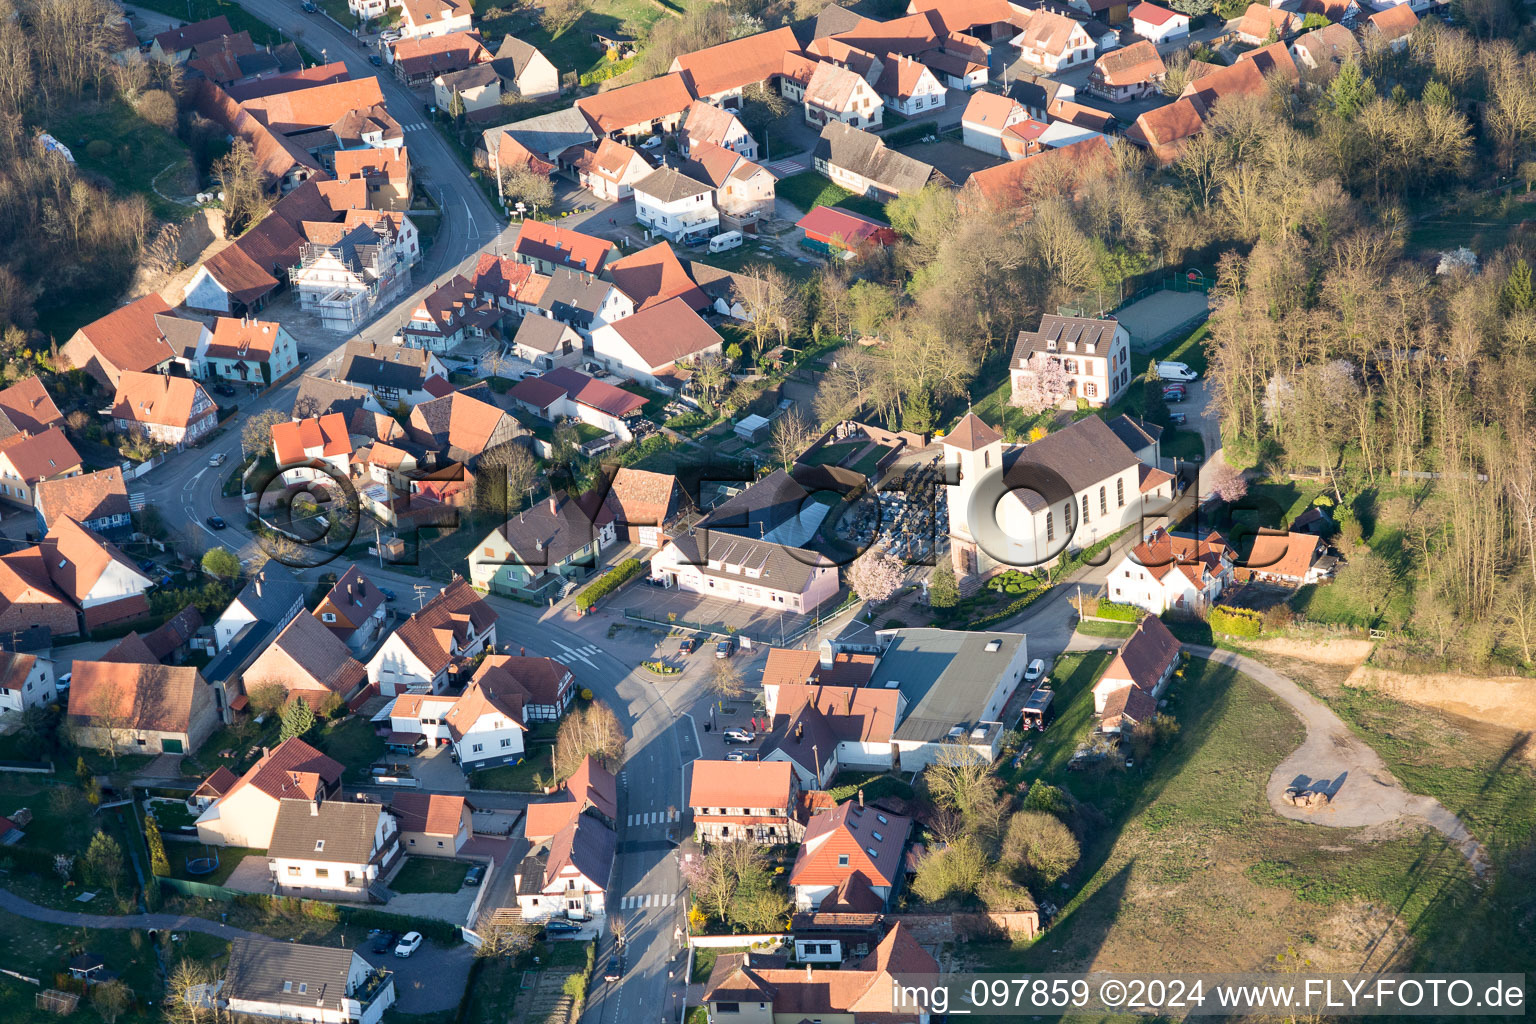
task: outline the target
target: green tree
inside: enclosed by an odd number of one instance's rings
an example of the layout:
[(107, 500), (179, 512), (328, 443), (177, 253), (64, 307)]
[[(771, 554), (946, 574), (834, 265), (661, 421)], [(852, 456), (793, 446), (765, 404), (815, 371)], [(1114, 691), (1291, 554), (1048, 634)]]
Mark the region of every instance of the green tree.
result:
[(87, 879), (93, 884), (108, 886), (112, 891), (115, 899), (118, 893), (124, 866), (123, 850), (114, 838), (99, 830), (93, 835), (84, 860), (84, 871)]
[(201, 564), (203, 571), (211, 575), (226, 579), (232, 579), (238, 577), (241, 572), (241, 566), (238, 558), (234, 553), (223, 547), (212, 547), (202, 557)]
[(949, 560), (941, 559), (935, 567), (929, 579), (929, 602), (932, 607), (943, 609), (954, 607), (958, 603), (960, 596), (958, 584), (954, 570)]
[(1307, 14), (1304, 19), (1301, 27), (1303, 31), (1310, 31), (1316, 29), (1325, 28), (1332, 24), (1327, 17), (1320, 13), (1315, 11)]
[(1348, 59), (1341, 65), (1338, 73), (1328, 87), (1328, 101), (1334, 113), (1344, 120), (1351, 120), (1377, 96), (1373, 81), (1364, 74), (1359, 64), (1353, 59)]
[(877, 336), (896, 311), (896, 295), (889, 288), (873, 282), (861, 280), (848, 289), (852, 312), (852, 326), (857, 333), (866, 336)]
[(281, 716), (280, 740), (305, 736), (315, 724), (315, 715), (306, 700), (296, 697), (288, 702), (283, 708)]
[(152, 875), (159, 877), (165, 877), (170, 875), (170, 868), (163, 839), (158, 826), (156, 819), (152, 815), (146, 816), (145, 825), (145, 837), (150, 857)]
[(1524, 257), (1518, 259), (1510, 271), (1501, 291), (1500, 302), (1504, 311), (1530, 311), (1536, 304), (1536, 291), (1533, 292), (1532, 269)]
[(1421, 94), (1421, 98), (1425, 105), (1450, 110), (1454, 105), (1454, 98), (1449, 87), (1438, 79), (1431, 79), (1424, 87)]

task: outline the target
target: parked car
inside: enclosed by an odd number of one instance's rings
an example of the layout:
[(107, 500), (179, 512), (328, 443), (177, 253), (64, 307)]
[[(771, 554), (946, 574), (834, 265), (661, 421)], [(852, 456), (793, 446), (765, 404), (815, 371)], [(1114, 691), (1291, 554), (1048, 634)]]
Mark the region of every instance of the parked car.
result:
[(317, 5), (310, 0), (303, 0), (301, 6), (304, 12), (312, 14), (317, 13), (318, 9)]
[(1170, 423), (1177, 425), (1182, 425), (1186, 423), (1188, 418), (1186, 413), (1179, 411), (1169, 412)]
[(623, 968), (621, 958), (617, 955), (612, 955), (608, 960), (603, 976), (605, 981), (614, 982), (618, 981), (622, 975)]
[(659, 135), (654, 135), (640, 145), (640, 149), (645, 150), (652, 150), (662, 146), (664, 139)]
[(400, 940), (400, 933), (389, 930), (379, 930), (374, 933), (374, 940), (371, 951), (377, 954), (385, 954), (394, 949)]
[(215, 530), (224, 530), (227, 526), (226, 522), (220, 515), (209, 515), (206, 520), (207, 525)]
[(698, 651), (701, 645), (700, 639), (694, 636), (684, 637), (680, 643), (679, 652), (684, 655), (690, 655)]
[(1157, 371), (1159, 378), (1163, 380), (1186, 381), (1198, 380), (1199, 374), (1191, 369), (1187, 364), (1180, 362), (1165, 362), (1157, 363)]
[(1165, 403), (1182, 403), (1186, 398), (1185, 393), (1181, 390), (1175, 391), (1165, 391), (1163, 395), (1163, 399)]
[(1044, 675), (1045, 667), (1043, 659), (1035, 659), (1029, 663), (1024, 677), (1026, 682), (1036, 682)]
[(381, 56), (377, 54), (372, 54), (368, 57), (370, 64), (376, 67), (382, 67), (383, 62)]
[(61, 692), (66, 691), (70, 688), (72, 677), (72, 671), (64, 673), (57, 678), (55, 686), (56, 691)]
[(397, 601), (397, 594), (392, 590), (384, 587), (378, 587), (379, 591), (384, 597), (387, 603)]
[(394, 955), (398, 957), (409, 957), (421, 946), (423, 939), (421, 933), (413, 931), (405, 934), (400, 940), (394, 951)]
[(732, 727), (724, 730), (723, 735), (726, 742), (744, 744), (753, 742), (755, 738), (754, 734), (749, 730), (738, 727)]
[(237, 391), (232, 385), (222, 382), (214, 385), (213, 389), (216, 394), (228, 397), (237, 395)]
[(730, 658), (734, 652), (735, 644), (734, 638), (728, 637), (717, 642), (715, 650), (715, 658)]
[(467, 886), (476, 886), (480, 885), (484, 878), (486, 873), (486, 869), (484, 864), (475, 864), (470, 869), (465, 876), (464, 883)]
[(547, 935), (572, 935), (581, 931), (581, 925), (562, 918), (552, 918), (545, 923), (544, 928)]
[(740, 762), (750, 762), (759, 760), (759, 752), (736, 749), (728, 752), (725, 757), (725, 761)]
[(209, 466), (216, 467), (223, 465), (227, 459), (226, 453), (217, 453), (209, 457)]

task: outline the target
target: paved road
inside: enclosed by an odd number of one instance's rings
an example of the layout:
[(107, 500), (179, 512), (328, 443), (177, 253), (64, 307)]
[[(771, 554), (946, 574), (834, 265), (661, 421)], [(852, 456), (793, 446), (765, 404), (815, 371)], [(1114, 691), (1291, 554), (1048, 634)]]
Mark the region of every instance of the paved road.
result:
[(28, 919), (59, 925), (88, 928), (121, 929), (149, 929), (198, 932), (227, 939), (244, 938), (264, 939), (268, 937), (202, 918), (160, 913), (117, 915), (104, 915), (63, 911), (37, 905), (5, 889), (0, 889), (0, 910)]

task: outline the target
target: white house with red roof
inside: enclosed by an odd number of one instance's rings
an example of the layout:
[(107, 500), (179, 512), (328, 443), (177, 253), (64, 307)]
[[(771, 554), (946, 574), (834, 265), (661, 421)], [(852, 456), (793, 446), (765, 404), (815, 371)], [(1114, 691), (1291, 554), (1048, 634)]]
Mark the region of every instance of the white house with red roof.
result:
[(828, 895), (843, 886), (864, 886), (886, 906), (904, 878), (904, 854), (912, 819), (864, 803), (862, 791), (857, 797), (832, 809), (820, 811), (810, 818), (788, 881), (798, 911), (819, 907)]
[(965, 146), (998, 157), (1005, 156), (1003, 133), (1009, 126), (1030, 120), (1027, 110), (1023, 106), (1007, 96), (988, 92), (976, 92), (971, 97), (962, 116), (962, 141)]
[(613, 254), (614, 246), (612, 242), (553, 224), (524, 218), (512, 246), (512, 258), (518, 262), (528, 264), (541, 274), (551, 274), (557, 267), (594, 274), (599, 273)]
[(1126, 727), (1148, 722), (1156, 714), (1157, 706), (1178, 665), (1182, 645), (1156, 615), (1147, 615), (1127, 641), (1093, 687), (1095, 714), (1100, 719), (1099, 730), (1108, 733), (1119, 733)]
[(671, 393), (679, 388), (678, 364), (723, 353), (723, 338), (693, 310), (682, 297), (676, 297), (597, 328), (591, 335), (592, 352), (596, 360), (614, 372)]
[(594, 146), (580, 148), (567, 164), (576, 175), (579, 183), (593, 193), (596, 198), (611, 202), (622, 200), (632, 195), (634, 185), (649, 175), (653, 169), (636, 150), (614, 139), (604, 138)]
[(697, 839), (706, 842), (753, 842), (764, 845), (783, 845), (795, 841), (800, 831), (795, 820), (800, 791), (798, 778), (789, 763), (782, 761), (700, 761), (694, 761), (689, 797)]
[(220, 768), (204, 784), (219, 796), (197, 818), (198, 842), (208, 845), (266, 849), (270, 843), (281, 799), (325, 800), (335, 796), (339, 790), (343, 766), (298, 737), (291, 737), (272, 749), (264, 749), (261, 758), (232, 784), (216, 778), (228, 770)]
[(409, 691), (441, 693), (447, 688), (452, 669), (495, 644), (498, 615), (463, 579), (456, 579), (397, 628), (386, 640), (367, 665), (368, 678), (384, 696), (392, 696)]
[(206, 348), (204, 359), (208, 374), (216, 378), (258, 384), (265, 386), (280, 380), (299, 367), (299, 354), (296, 340), (278, 323), (249, 318), (218, 317)]
[(876, 92), (884, 101), (884, 105), (908, 117), (944, 106), (948, 90), (939, 77), (925, 65), (908, 57), (893, 54), (883, 63), (880, 74), (873, 84)]
[(1141, 2), (1131, 9), (1130, 14), (1133, 28), (1136, 34), (1155, 43), (1168, 41), (1188, 36), (1191, 18), (1187, 15), (1149, 2)]
[(562, 366), (550, 370), (539, 377), (525, 379), (508, 391), (509, 397), (534, 414), (552, 422), (564, 418), (573, 418), (613, 434), (623, 443), (633, 439), (631, 425), (647, 403), (643, 397), (594, 378), (569, 367)]
[(1109, 572), (1104, 590), (1110, 600), (1143, 608), (1155, 615), (1171, 610), (1201, 612), (1210, 607), (1233, 580), (1235, 554), (1220, 534), (1213, 531), (1203, 539), (1175, 536), (1160, 527), (1134, 548)]
[(346, 415), (337, 412), (322, 416), (274, 424), (271, 429), (274, 458), (285, 480), (290, 483), (316, 479), (326, 475), (327, 466), (331, 475), (346, 478), (353, 452)]
[(390, 809), (398, 821), (401, 846), (406, 854), (447, 857), (455, 857), (472, 835), (472, 807), (463, 796), (444, 793), (401, 792), (391, 798)]

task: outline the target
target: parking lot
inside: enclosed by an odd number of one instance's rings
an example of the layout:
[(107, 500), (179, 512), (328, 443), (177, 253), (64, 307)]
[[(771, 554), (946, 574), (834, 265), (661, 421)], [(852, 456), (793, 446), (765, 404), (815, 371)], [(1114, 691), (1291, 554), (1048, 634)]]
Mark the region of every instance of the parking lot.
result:
[(441, 947), (428, 940), (408, 958), (395, 957), (392, 952), (375, 953), (371, 939), (358, 945), (354, 950), (372, 966), (394, 971), (397, 1000), (395, 1010), (407, 1014), (435, 1013), (455, 1008), (467, 982), (473, 958), (472, 948), (466, 944), (456, 943), (449, 947)]
[[(762, 644), (778, 644), (782, 638), (792, 636), (815, 618), (799, 613), (781, 612), (743, 603), (709, 598), (678, 590), (643, 585), (632, 589), (625, 595), (626, 603), (637, 612), (660, 624), (697, 629), (722, 636), (733, 633), (746, 648)], [(836, 606), (829, 600), (827, 609)]]

